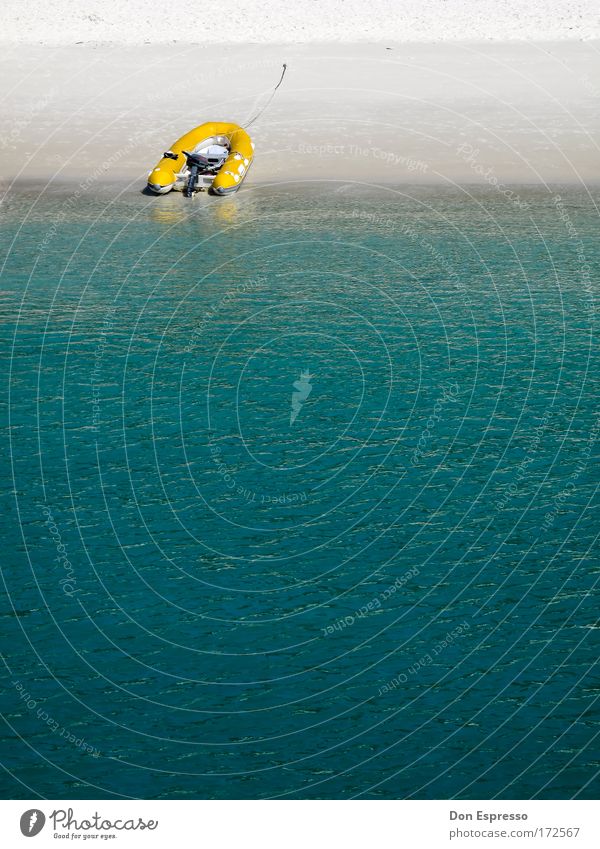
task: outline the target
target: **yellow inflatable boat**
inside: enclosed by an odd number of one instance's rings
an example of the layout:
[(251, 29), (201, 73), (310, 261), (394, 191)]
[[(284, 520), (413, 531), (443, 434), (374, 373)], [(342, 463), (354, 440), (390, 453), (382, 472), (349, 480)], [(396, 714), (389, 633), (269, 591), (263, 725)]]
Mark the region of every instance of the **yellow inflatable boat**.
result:
[(236, 124), (224, 122), (209, 122), (195, 128), (176, 141), (148, 175), (148, 187), (153, 193), (164, 194), (172, 190), (180, 190), (189, 197), (196, 191), (207, 188), (210, 192), (219, 195), (231, 194), (238, 190), (246, 175), (253, 159), (254, 145), (245, 130)]

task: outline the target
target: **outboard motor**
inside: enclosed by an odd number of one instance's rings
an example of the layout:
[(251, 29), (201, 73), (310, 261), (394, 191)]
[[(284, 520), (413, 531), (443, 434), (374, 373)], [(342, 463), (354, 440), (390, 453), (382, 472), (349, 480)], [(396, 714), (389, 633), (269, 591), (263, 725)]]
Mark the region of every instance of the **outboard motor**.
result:
[(185, 197), (191, 197), (196, 189), (199, 174), (216, 174), (222, 166), (229, 155), (229, 151), (225, 146), (219, 145), (212, 145), (205, 149), (203, 153), (183, 152), (186, 157), (188, 167), (190, 172), (184, 192)]

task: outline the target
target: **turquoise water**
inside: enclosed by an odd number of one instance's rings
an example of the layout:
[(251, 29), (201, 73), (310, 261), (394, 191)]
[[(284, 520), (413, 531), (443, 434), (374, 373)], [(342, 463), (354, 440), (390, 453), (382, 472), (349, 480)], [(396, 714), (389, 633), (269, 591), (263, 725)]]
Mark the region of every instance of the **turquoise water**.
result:
[(598, 791), (598, 602), (597, 519), (598, 357), (592, 332), (600, 259), (597, 234), (599, 192), (518, 188), (510, 198), (490, 189), (404, 188), (319, 184), (311, 186), (249, 186), (232, 199), (151, 198), (116, 186), (13, 190), (2, 202), (2, 357), (9, 402), (3, 407), (8, 491), (1, 520), (4, 541), (2, 793), (5, 797), (96, 798), (517, 798), (594, 797)]

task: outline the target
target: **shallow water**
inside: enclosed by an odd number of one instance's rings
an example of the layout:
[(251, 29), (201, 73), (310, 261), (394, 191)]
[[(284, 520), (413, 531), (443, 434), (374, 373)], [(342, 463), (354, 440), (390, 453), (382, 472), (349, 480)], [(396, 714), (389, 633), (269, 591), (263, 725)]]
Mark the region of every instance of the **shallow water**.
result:
[(398, 798), (593, 797), (597, 794), (598, 642), (596, 531), (598, 357), (591, 333), (600, 260), (597, 237), (599, 192), (518, 188), (509, 198), (496, 191), (316, 184), (310, 188), (249, 186), (232, 199), (149, 198), (130, 188), (24, 187), (2, 202), (2, 356), (10, 394), (5, 416), (9, 490), (2, 521), (2, 569), (9, 600), (1, 615), (7, 685), (3, 697), (4, 797)]

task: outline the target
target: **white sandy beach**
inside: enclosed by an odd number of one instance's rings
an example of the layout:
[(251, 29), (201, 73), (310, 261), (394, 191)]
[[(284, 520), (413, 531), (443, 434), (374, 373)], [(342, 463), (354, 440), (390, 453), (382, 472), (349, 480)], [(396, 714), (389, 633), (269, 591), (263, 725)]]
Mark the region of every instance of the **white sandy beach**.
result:
[(600, 15), (597, 0), (367, 0), (296, 0), (292, 3), (282, 3), (277, 0), (242, 0), (234, 4), (215, 4), (195, 0), (176, 6), (151, 0), (57, 0), (50, 3), (45, 0), (3, 0), (0, 10), (0, 40), (6, 43), (72, 44), (76, 42), (106, 42), (115, 44), (166, 43), (234, 43), (399, 42), (482, 41), (584, 39), (600, 39)]
[[(354, 180), (397, 183), (518, 182), (532, 183), (597, 181), (600, 128), (600, 47), (597, 10), (591, 2), (443, 2), (363, 3), (295, 4), (291, 12), (262, 0), (243, 4), (229, 18), (227, 34), (219, 21), (207, 28), (190, 31), (186, 16), (161, 16), (162, 5), (97, 0), (83, 6), (63, 0), (51, 6), (34, 1), (25, 11), (11, 0), (2, 9), (3, 128), (0, 137), (0, 177), (5, 183), (14, 179), (71, 180), (95, 174), (97, 179), (142, 181), (164, 149), (191, 127), (208, 120), (247, 121), (267, 99), (285, 60), (289, 73), (268, 111), (250, 128), (257, 152), (251, 178), (255, 182), (314, 179)], [(192, 33), (210, 44), (173, 43)], [(534, 35), (558, 41), (526, 41)], [(469, 33), (470, 41), (453, 41)], [(185, 7), (202, 11), (200, 3)]]

